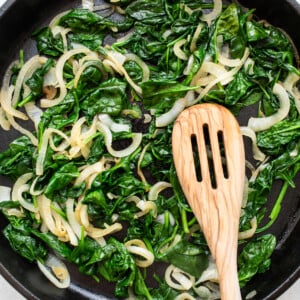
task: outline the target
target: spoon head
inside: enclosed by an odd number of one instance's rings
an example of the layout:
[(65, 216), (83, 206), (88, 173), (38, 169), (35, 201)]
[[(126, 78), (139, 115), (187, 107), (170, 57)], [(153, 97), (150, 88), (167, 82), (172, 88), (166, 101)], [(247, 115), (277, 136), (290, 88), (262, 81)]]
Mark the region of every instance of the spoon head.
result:
[[(207, 218), (212, 216), (205, 202), (216, 202), (214, 205), (229, 217), (238, 223), (244, 186), (245, 170), (245, 160), (244, 147), (239, 125), (236, 119), (229, 110), (220, 105), (214, 104), (197, 104), (183, 111), (178, 117), (174, 125), (172, 139), (173, 157), (176, 170), (181, 186), (190, 205), (201, 226), (204, 226), (202, 219)], [(230, 207), (230, 209), (224, 209), (223, 206)]]

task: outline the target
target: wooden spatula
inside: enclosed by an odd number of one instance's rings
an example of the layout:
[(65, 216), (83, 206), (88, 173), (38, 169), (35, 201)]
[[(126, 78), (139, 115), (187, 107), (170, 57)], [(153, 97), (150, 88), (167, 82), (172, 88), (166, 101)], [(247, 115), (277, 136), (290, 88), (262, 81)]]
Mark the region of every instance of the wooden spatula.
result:
[(243, 193), (245, 173), (245, 158), (243, 142), (238, 123), (230, 111), (220, 105), (212, 104), (197, 104), (183, 111), (178, 117), (174, 125), (172, 140), (173, 156), (177, 174), (183, 191), (200, 225), (212, 254), (215, 259), (218, 272), (221, 296), (221, 300), (234, 300), (241, 299), (237, 273), (237, 253), (238, 231), (240, 212)]

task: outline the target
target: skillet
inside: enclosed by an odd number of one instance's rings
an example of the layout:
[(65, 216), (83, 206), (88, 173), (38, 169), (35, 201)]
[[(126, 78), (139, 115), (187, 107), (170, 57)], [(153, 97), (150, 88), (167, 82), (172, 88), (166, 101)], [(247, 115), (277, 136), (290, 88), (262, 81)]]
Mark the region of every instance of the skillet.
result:
[[(277, 236), (278, 244), (272, 258), (272, 264), (269, 271), (254, 278), (242, 291), (244, 296), (249, 292), (255, 289), (258, 295), (253, 299), (275, 299), (285, 291), (300, 276), (300, 221), (300, 193), (299, 189), (300, 181), (300, 175), (296, 179), (299, 188), (289, 190), (285, 199), (280, 216), (269, 232), (273, 233)], [(70, 288), (63, 290), (55, 288), (41, 273), (36, 266), (29, 263), (12, 251), (7, 241), (1, 233), (0, 238), (0, 272), (16, 289), (28, 299), (68, 299), (72, 298), (79, 299), (112, 299), (112, 286), (106, 283), (97, 283), (92, 279), (78, 273), (73, 266), (69, 266), (72, 282)], [(79, 6), (81, 1), (75, 0), (52, 0), (48, 1), (38, 0), (9, 0), (0, 11), (0, 35), (1, 39), (0, 54), (0, 78), (10, 62), (17, 57), (20, 49), (25, 49), (26, 59), (35, 53), (34, 42), (29, 38), (32, 31), (45, 25), (58, 13), (75, 6)], [(255, 0), (241, 0), (240, 3), (246, 7), (256, 8), (256, 15), (285, 30), (292, 38), (297, 49), (300, 49), (300, 36), (298, 32), (300, 25), (300, 4), (295, 0), (275, 0), (271, 1)], [(0, 151), (4, 150), (10, 142), (17, 136), (13, 132), (5, 133), (1, 131)], [(5, 223), (4, 218), (0, 215), (0, 229), (4, 229)], [(10, 183), (0, 176), (0, 184), (6, 185)], [(276, 189), (272, 192), (276, 195)]]

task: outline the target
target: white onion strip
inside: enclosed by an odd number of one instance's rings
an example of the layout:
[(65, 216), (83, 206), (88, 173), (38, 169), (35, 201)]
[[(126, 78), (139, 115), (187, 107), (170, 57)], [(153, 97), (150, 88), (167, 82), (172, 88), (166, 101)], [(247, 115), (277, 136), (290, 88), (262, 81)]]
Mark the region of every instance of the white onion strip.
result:
[(37, 201), (39, 212), (41, 216), (42, 221), (44, 222), (44, 226), (46, 226), (47, 230), (50, 230), (54, 235), (59, 236), (59, 233), (57, 229), (52, 215), (51, 208), (51, 200), (47, 198), (44, 194), (37, 196)]
[(198, 102), (200, 100), (217, 84), (223, 81), (228, 79), (232, 80), (234, 75), (239, 71), (248, 57), (250, 53), (249, 49), (247, 47), (241, 60), (241, 62), (240, 66), (235, 67), (226, 73), (223, 74), (212, 81), (201, 91), (199, 95), (192, 104), (194, 104)]
[(44, 264), (37, 260), (37, 264), (42, 273), (57, 287), (62, 289), (67, 288), (70, 286), (70, 282), (71, 282), (69, 273), (65, 264), (53, 255), (52, 254), (48, 254), (48, 258), (46, 260)]
[(11, 199), (11, 188), (9, 187), (0, 185), (0, 204), (3, 201), (10, 201)]
[(290, 107), (290, 101), (289, 96), (287, 92), (281, 84), (277, 83), (276, 83), (273, 88), (273, 92), (278, 98), (280, 107), (279, 108), (277, 112), (270, 116), (258, 118), (252, 117), (249, 119), (248, 123), (248, 127), (255, 131), (261, 131), (265, 130), (269, 128), (278, 122), (282, 120), (288, 115)]
[(76, 235), (79, 239), (81, 238), (82, 230), (81, 226), (77, 220), (75, 216), (74, 209), (74, 199), (70, 198), (68, 198), (68, 199), (66, 202), (66, 210), (67, 218), (71, 227)]
[(201, 20), (207, 22), (209, 26), (210, 25), (212, 21), (216, 19), (220, 14), (222, 11), (222, 0), (215, 0), (213, 1), (214, 5), (213, 9), (210, 13), (204, 14), (205, 15), (201, 16)]
[(129, 253), (142, 257), (144, 259), (141, 259), (135, 258), (135, 262), (137, 266), (145, 268), (148, 267), (153, 264), (154, 260), (154, 256), (152, 252), (148, 250), (145, 244), (142, 240), (136, 239), (132, 240), (130, 240), (125, 243), (125, 247), (126, 247)]
[(98, 116), (99, 120), (111, 129), (111, 131), (116, 132), (129, 132), (130, 130), (130, 126), (127, 124), (116, 123), (108, 114), (99, 114)]
[(176, 297), (174, 300), (195, 300), (197, 299), (193, 297), (193, 296), (186, 292), (182, 293), (177, 296)]
[(240, 128), (242, 135), (249, 137), (252, 141), (252, 147), (253, 155), (254, 159), (261, 161), (262, 161), (265, 159), (266, 155), (261, 151), (260, 150), (257, 145), (257, 141), (256, 134), (250, 127), (242, 126)]
[(186, 42), (186, 39), (182, 39), (178, 41), (174, 44), (173, 48), (174, 52), (174, 53), (179, 59), (184, 60), (184, 61), (188, 59), (187, 55), (185, 53), (181, 48)]
[(165, 189), (172, 187), (172, 186), (169, 182), (159, 181), (153, 185), (149, 191), (148, 196), (148, 200), (149, 200), (153, 201), (157, 199), (159, 193)]
[(238, 239), (241, 240), (250, 238), (254, 235), (257, 228), (257, 220), (255, 215), (251, 220), (250, 222), (251, 228), (242, 232), (239, 232), (238, 235)]
[(120, 150), (116, 150), (112, 148), (112, 134), (108, 126), (101, 122), (98, 122), (97, 125), (98, 130), (104, 135), (105, 143), (107, 149), (110, 154), (115, 157), (119, 157), (119, 158), (128, 156), (134, 152), (140, 145), (142, 140), (142, 133), (133, 133), (132, 136), (132, 142), (127, 148)]
[(126, 53), (124, 55), (126, 59), (125, 61), (133, 61), (137, 63), (141, 68), (143, 72), (142, 81), (142, 82), (145, 81), (149, 80), (150, 75), (150, 71), (148, 65), (138, 56), (132, 53)]
[(26, 183), (33, 177), (33, 173), (27, 173), (25, 174), (24, 174), (17, 179), (13, 187), (12, 192), (12, 197), (13, 201), (19, 201), (20, 205), (26, 209), (32, 212), (36, 213), (38, 212), (38, 208), (33, 205), (35, 204), (31, 203), (30, 203), (24, 199), (22, 195), (24, 192), (28, 192), (30, 189), (30, 185)]
[(186, 100), (185, 98), (181, 98), (176, 101), (175, 102), (170, 110), (156, 118), (156, 127), (164, 127), (172, 123), (177, 117), (184, 109), (186, 106)]
[(195, 278), (189, 274), (176, 267), (172, 265), (171, 265), (166, 269), (165, 274), (165, 279), (167, 284), (171, 287), (177, 290), (188, 290), (192, 287), (195, 282)]
[(57, 62), (56, 67), (56, 76), (60, 92), (59, 96), (56, 98), (51, 100), (45, 99), (41, 99), (41, 107), (50, 107), (54, 106), (58, 104), (63, 100), (67, 93), (67, 88), (64, 81), (63, 74), (63, 69), (66, 62), (73, 56), (79, 54), (88, 54), (92, 51), (87, 48), (83, 47), (80, 48), (71, 50), (62, 55)]
[(48, 143), (51, 136), (54, 133), (60, 136), (64, 139), (65, 139), (67, 143), (71, 143), (69, 141), (69, 137), (67, 136), (61, 131), (54, 128), (47, 128), (44, 132), (42, 138), (42, 142), (39, 151), (36, 164), (36, 175), (43, 175), (44, 169), (44, 163), (46, 156)]

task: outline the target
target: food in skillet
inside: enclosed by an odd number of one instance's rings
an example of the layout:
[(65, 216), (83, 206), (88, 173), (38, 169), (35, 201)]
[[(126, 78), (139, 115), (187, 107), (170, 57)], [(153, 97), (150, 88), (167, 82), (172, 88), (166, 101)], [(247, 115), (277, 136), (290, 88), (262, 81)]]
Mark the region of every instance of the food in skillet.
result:
[[(171, 135), (173, 121), (184, 108), (200, 102), (214, 102), (224, 105), (237, 115), (253, 106), (257, 106), (257, 115), (251, 117), (242, 129), (243, 134), (251, 139), (253, 144), (253, 158), (248, 158), (247, 166), (249, 175), (245, 188), (239, 235), (241, 251), (238, 260), (240, 286), (244, 286), (255, 274), (267, 271), (271, 262), (270, 257), (276, 245), (276, 237), (266, 231), (276, 220), (287, 189), (295, 186), (293, 179), (299, 170), (299, 126), (300, 98), (297, 86), (300, 73), (296, 66), (292, 44), (282, 31), (264, 22), (256, 21), (252, 11), (246, 10), (234, 3), (224, 4), (218, 0), (208, 3), (192, 1), (140, 0), (136, 1), (116, 1), (95, 7), (91, 1), (83, 1), (84, 9), (73, 9), (56, 16), (48, 27), (33, 32), (38, 54), (25, 60), (21, 50), (20, 59), (9, 66), (2, 82), (1, 94), (0, 123), (4, 133), (8, 130), (17, 130), (21, 134), (0, 156), (0, 173), (12, 180), (12, 188), (2, 186), (0, 208), (9, 222), (3, 232), (14, 250), (32, 262), (36, 262), (44, 274), (59, 288), (69, 287), (70, 277), (63, 260), (77, 265), (80, 272), (99, 280), (115, 282), (115, 296), (123, 298), (132, 296), (141, 299), (215, 299), (219, 297), (217, 282), (218, 276), (200, 228), (188, 205), (177, 180), (171, 153)], [(266, 209), (266, 203), (275, 181), (282, 181), (281, 191), (270, 213)], [(147, 268), (163, 262), (167, 264), (164, 278), (160, 278)], [(157, 282), (154, 288), (148, 285), (149, 276)]]

